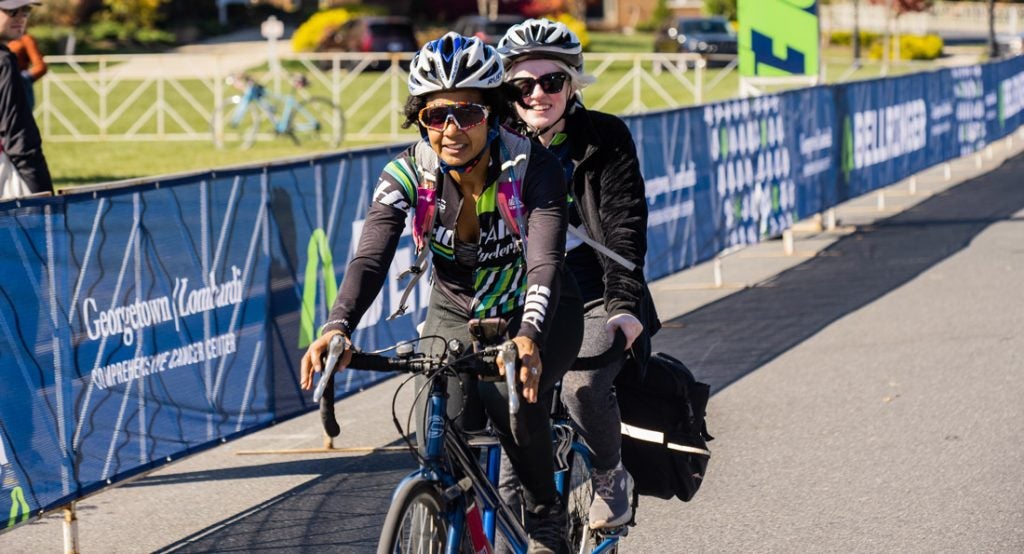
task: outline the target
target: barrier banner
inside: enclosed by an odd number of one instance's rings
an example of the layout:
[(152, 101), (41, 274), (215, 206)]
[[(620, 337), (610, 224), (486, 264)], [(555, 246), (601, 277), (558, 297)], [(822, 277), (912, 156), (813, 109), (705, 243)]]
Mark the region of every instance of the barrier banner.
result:
[[(273, 388), (276, 410), (279, 415), (289, 415), (312, 407), (312, 394), (298, 389), (299, 360), (312, 340), (317, 337), (340, 287), (348, 262), (353, 256), (375, 185), (384, 166), (407, 145), (397, 145), (392, 147), (350, 152), (321, 158), (314, 163), (287, 164), (269, 169), (271, 225), (277, 238), (272, 244), (270, 253), (271, 291), (273, 310), (270, 321), (269, 338), (272, 345)], [(353, 334), (353, 341), (364, 350), (383, 348), (416, 336), (415, 325), (422, 321), (429, 296), (429, 278), (423, 278), (410, 298), (408, 313), (389, 322), (385, 319), (396, 310), (405, 282), (397, 277), (412, 265), (414, 249), (409, 225), (400, 244), (383, 289)], [(341, 394), (357, 391), (385, 376), (376, 372), (348, 371), (336, 377), (336, 387)]]
[(72, 484), (72, 467), (68, 452), (68, 435), (72, 402), (69, 380), (58, 370), (71, 356), (67, 349), (66, 306), (61, 300), (66, 297), (65, 275), (62, 271), (66, 255), (66, 235), (63, 231), (63, 202), (59, 199), (43, 199), (0, 206), (0, 276), (0, 398), (0, 512), (3, 516), (0, 530), (26, 521), (30, 514), (59, 502), (78, 491)]
[(269, 230), (267, 209), (268, 183), (260, 171), (240, 171), (233, 175), (165, 183), (158, 188), (147, 187), (68, 198), (66, 212), (67, 233), (73, 237), (67, 271), (73, 286), (66, 322), (73, 333), (71, 366), (76, 402), (72, 442), (77, 480), (85, 491), (184, 454), (197, 447), (269, 422), (273, 418), (267, 392), (266, 333)]
[(676, 267), (687, 267), (714, 254), (716, 245), (709, 239), (714, 233), (713, 219), (706, 217), (712, 206), (710, 186), (706, 179), (701, 183), (698, 177), (698, 167), (706, 167), (708, 156), (703, 142), (699, 140), (700, 114), (694, 110), (677, 110), (627, 119), (637, 150), (641, 171), (644, 176), (648, 206), (647, 259), (644, 273), (651, 279), (672, 273)]
[[(8, 517), (1, 531), (137, 473), (312, 408), (311, 394), (298, 389), (299, 358), (324, 324), (354, 253), (381, 170), (406, 144), (275, 163), (265, 167), (224, 170), (58, 197), (0, 204), (0, 420), (0, 512)], [(1024, 57), (997, 63), (796, 91), (624, 118), (634, 135), (649, 204), (647, 277), (654, 280), (708, 259), (726, 249), (775, 237), (797, 220), (905, 178), (925, 168), (983, 148), (1024, 125)], [(410, 297), (408, 313), (388, 322), (406, 286), (399, 276), (412, 264), (414, 249), (408, 224), (385, 285), (353, 335), (355, 343), (368, 351), (414, 337), (429, 299), (430, 278), (421, 279)], [(337, 392), (343, 396), (384, 378), (383, 374), (349, 371), (336, 380)]]
[(1007, 60), (982, 66), (985, 89), (985, 117), (987, 133), (989, 141), (1006, 136), (1024, 124), (1024, 56), (1015, 56)]
[[(837, 116), (841, 124), (841, 169), (838, 180), (839, 201), (845, 200), (896, 182), (931, 165), (953, 157), (951, 138), (954, 132), (951, 109), (945, 107), (952, 99), (952, 81), (947, 71), (852, 83), (835, 87)], [(938, 133), (930, 136), (929, 126)], [(929, 113), (929, 99), (934, 109)]]

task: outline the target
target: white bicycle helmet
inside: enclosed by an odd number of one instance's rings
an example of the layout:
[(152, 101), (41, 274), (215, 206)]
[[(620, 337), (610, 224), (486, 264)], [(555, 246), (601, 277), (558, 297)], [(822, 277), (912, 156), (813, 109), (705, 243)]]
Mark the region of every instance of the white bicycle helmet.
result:
[(409, 72), (408, 88), (411, 95), (418, 96), (444, 90), (475, 88), (481, 89), (496, 88), (502, 83), (504, 72), (501, 60), (494, 48), (484, 43), (476, 37), (465, 37), (450, 31), (442, 37), (426, 44), (413, 58)]
[(578, 73), (582, 73), (583, 67), (582, 47), (576, 34), (564, 24), (546, 19), (531, 19), (522, 23), (512, 26), (498, 43), (497, 50), (507, 68), (520, 58), (547, 58), (562, 61)]

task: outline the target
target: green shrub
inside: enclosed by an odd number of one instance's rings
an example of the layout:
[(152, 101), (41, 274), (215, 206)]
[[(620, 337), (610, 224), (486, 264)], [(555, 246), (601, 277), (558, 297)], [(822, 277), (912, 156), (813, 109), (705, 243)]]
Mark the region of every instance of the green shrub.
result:
[[(905, 60), (932, 60), (941, 56), (944, 44), (941, 38), (937, 35), (899, 35), (899, 58)], [(870, 48), (869, 55), (870, 59), (882, 59), (884, 48), (884, 40), (879, 39)], [(891, 58), (896, 56), (896, 40), (890, 40)]]
[[(830, 44), (841, 46), (852, 46), (852, 32), (848, 31), (837, 31), (830, 34)], [(861, 48), (869, 48), (877, 41), (881, 40), (881, 34), (867, 31), (859, 32)]]
[(176, 39), (175, 34), (159, 29), (143, 29), (136, 30), (133, 37), (136, 42), (145, 46), (169, 45), (175, 43)]
[(44, 55), (60, 55), (64, 54), (62, 47), (65, 43), (66, 37), (74, 33), (74, 29), (70, 27), (55, 25), (36, 25), (34, 24), (30, 26), (29, 32), (36, 41), (40, 51)]
[(94, 23), (87, 28), (87, 39), (98, 42), (105, 41), (111, 41), (119, 43), (126, 43), (130, 41), (138, 29), (134, 24), (123, 23), (111, 20), (104, 19)]

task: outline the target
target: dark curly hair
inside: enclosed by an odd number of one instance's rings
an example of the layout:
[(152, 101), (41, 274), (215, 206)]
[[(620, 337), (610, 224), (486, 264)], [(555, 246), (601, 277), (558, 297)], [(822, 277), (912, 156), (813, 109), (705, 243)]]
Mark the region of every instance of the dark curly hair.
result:
[[(490, 113), (488, 125), (492, 126), (513, 123), (517, 118), (513, 103), (521, 95), (517, 88), (508, 83), (503, 82), (497, 88), (483, 89), (478, 89), (482, 95), (482, 103), (489, 108)], [(419, 112), (427, 105), (427, 96), (413, 96), (409, 95), (403, 109), (405, 120), (402, 124), (402, 128), (421, 127), (418, 120)]]

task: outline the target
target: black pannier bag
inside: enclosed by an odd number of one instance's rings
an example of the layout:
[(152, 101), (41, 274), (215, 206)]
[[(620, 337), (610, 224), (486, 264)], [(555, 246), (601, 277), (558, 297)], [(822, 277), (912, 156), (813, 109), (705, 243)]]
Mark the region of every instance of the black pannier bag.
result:
[(622, 462), (634, 478), (636, 489), (639, 494), (668, 499), (674, 496), (684, 501), (690, 501), (702, 483), (710, 456), (706, 443), (714, 438), (707, 432), (705, 413), (710, 391), (709, 385), (697, 381), (683, 363), (666, 354), (658, 352), (651, 355), (645, 374), (641, 380), (634, 361), (627, 362), (615, 383), (622, 421)]

